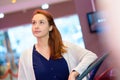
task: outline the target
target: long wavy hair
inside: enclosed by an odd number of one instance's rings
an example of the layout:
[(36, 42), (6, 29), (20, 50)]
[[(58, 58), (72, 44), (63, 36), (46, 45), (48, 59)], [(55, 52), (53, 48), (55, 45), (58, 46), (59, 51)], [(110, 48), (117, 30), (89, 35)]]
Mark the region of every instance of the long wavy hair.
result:
[(50, 47), (50, 53), (51, 57), (50, 55), (51, 59), (57, 59), (61, 58), (63, 53), (67, 52), (63, 43), (61, 35), (55, 24), (53, 17), (49, 12), (45, 10), (38, 9), (34, 11), (33, 15), (40, 14), (44, 15), (46, 17), (50, 27), (52, 24), (53, 29), (52, 27), (52, 31), (49, 32), (49, 37), (48, 44)]

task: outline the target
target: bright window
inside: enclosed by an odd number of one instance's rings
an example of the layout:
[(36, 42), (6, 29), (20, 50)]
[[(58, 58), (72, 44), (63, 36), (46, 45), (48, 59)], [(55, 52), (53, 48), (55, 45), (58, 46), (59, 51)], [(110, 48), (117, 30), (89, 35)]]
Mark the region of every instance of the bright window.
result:
[[(6, 32), (10, 42), (10, 47), (12, 50), (14, 54), (15, 52), (15, 58), (17, 57), (18, 60), (18, 57), (21, 53), (22, 52), (26, 49), (33, 46), (36, 42), (36, 38), (33, 36), (31, 27), (33, 26), (31, 24), (27, 24), (25, 25), (17, 26), (13, 28), (8, 29)], [(65, 42), (66, 41), (72, 42), (79, 45), (84, 48), (85, 47), (84, 44), (83, 38), (81, 30), (80, 22), (78, 17), (75, 13), (75, 15), (72, 15), (60, 18), (55, 19), (55, 22), (62, 36), (62, 38)], [(0, 37), (1, 41), (0, 39), (0, 48), (1, 47), (0, 49), (4, 48), (3, 44), (2, 46), (1, 43), (2, 45), (2, 40), (4, 39), (3, 32), (1, 32), (1, 34), (3, 37)]]

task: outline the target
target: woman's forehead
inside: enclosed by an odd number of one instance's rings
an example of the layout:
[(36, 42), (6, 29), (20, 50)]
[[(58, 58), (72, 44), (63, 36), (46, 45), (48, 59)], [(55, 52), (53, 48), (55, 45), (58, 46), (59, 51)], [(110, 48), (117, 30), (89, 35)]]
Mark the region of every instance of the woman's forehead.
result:
[(35, 19), (40, 20), (47, 20), (46, 16), (42, 14), (35, 14), (32, 19), (33, 20), (37, 20)]

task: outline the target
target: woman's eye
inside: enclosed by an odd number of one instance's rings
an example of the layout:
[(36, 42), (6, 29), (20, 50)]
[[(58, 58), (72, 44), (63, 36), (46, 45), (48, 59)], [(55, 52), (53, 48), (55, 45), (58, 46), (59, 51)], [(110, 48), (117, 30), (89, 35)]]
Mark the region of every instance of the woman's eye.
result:
[(44, 22), (42, 21), (40, 21), (40, 24), (44, 24)]
[(37, 22), (33, 21), (32, 24), (35, 24)]

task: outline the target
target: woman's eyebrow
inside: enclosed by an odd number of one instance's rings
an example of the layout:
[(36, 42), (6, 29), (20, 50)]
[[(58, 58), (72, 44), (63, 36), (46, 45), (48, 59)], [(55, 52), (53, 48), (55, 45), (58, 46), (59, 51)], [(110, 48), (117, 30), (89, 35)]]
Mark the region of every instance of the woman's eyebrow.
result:
[(38, 21), (45, 21), (47, 20), (41, 19)]

